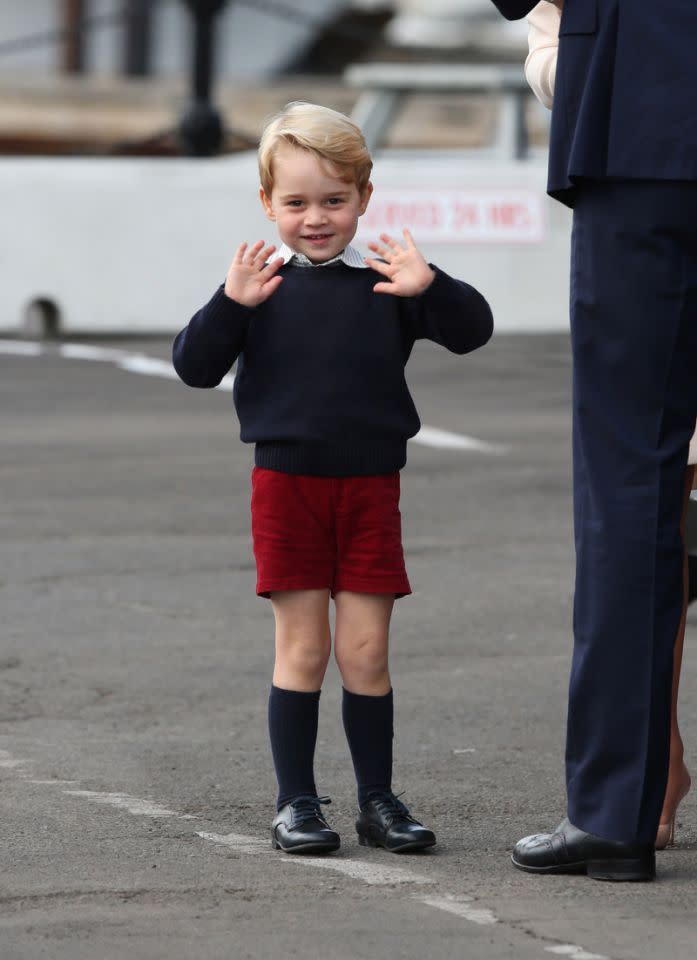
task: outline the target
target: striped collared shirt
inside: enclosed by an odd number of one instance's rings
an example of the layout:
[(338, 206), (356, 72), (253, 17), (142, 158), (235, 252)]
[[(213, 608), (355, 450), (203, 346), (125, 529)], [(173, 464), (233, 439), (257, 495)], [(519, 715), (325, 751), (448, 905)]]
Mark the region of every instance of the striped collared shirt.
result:
[(294, 266), (309, 267), (322, 267), (341, 262), (350, 267), (359, 268), (368, 268), (362, 256), (356, 248), (349, 245), (335, 257), (327, 261), (319, 263), (315, 263), (303, 254), (295, 252), (284, 243), (279, 250), (277, 256), (282, 257), (285, 265), (292, 261)]

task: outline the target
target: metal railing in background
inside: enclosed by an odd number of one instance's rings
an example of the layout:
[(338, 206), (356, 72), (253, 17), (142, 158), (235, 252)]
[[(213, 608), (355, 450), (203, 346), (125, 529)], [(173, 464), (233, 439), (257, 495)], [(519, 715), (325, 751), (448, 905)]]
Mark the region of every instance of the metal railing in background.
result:
[(363, 131), (369, 149), (373, 150), (380, 146), (390, 125), (399, 111), (405, 98), (414, 93), (452, 93), (483, 94), (499, 97), (499, 106), (492, 145), (494, 153), (502, 159), (524, 159), (529, 151), (525, 109), (530, 92), (521, 67), (503, 64), (473, 64), (465, 65), (373, 63), (352, 66), (343, 74), (347, 84), (362, 91), (351, 115)]
[[(131, 142), (122, 141), (103, 152), (133, 152), (168, 142), (167, 152), (177, 149), (191, 156), (209, 156), (219, 152), (225, 135), (221, 116), (211, 99), (214, 72), (216, 19), (229, 0), (151, 0), (125, 0), (115, 12), (89, 15), (89, 0), (64, 0), (65, 23), (62, 29), (40, 32), (0, 42), (0, 58), (49, 43), (64, 47), (64, 65), (84, 66), (86, 35), (94, 31), (117, 27), (124, 28), (123, 66), (128, 75), (142, 75), (148, 72), (153, 10), (157, 4), (172, 3), (188, 11), (193, 18), (190, 99), (177, 125)], [(420, 93), (458, 93), (496, 95), (500, 100), (493, 140), (494, 152), (501, 157), (521, 159), (527, 155), (527, 133), (525, 120), (527, 89), (520, 66), (502, 63), (365, 63), (354, 64), (343, 73), (346, 84), (361, 91), (353, 115), (364, 131), (371, 149), (383, 143), (387, 131), (408, 96)], [(287, 0), (230, 0), (235, 4), (290, 24), (301, 25), (318, 35), (335, 36), (350, 46), (375, 40), (377, 30), (364, 25), (327, 20), (302, 10)], [(250, 139), (240, 135), (241, 144)]]

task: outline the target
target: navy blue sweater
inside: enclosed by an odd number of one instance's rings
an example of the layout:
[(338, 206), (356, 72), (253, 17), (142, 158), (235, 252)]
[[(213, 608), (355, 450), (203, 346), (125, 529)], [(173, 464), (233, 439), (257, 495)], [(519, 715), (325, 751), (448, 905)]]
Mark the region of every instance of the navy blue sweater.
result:
[(406, 463), (406, 440), (418, 433), (420, 422), (405, 380), (405, 367), (416, 339), (427, 338), (460, 355), (486, 344), (493, 331), (492, 311), (477, 290), (435, 268), (436, 278), (422, 295), (409, 298), (373, 293), (372, 285), (385, 279), (372, 269), (356, 269), (341, 263), (320, 268), (282, 266), (283, 282), (270, 298), (255, 308), (246, 308), (226, 296), (222, 285), (173, 341), (173, 364), (182, 381), (193, 387), (216, 387), (238, 359), (233, 393), (244, 442), (256, 444), (255, 464), (283, 472), (333, 476), (383, 474), (398, 470)]

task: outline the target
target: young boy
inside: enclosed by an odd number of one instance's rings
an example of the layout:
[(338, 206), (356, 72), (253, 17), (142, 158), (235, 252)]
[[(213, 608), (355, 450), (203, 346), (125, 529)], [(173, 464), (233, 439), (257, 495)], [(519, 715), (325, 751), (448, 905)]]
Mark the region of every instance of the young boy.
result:
[(289, 853), (316, 853), (337, 850), (341, 841), (322, 816), (313, 770), (320, 692), (331, 649), (329, 600), (335, 601), (334, 654), (343, 680), (343, 719), (358, 786), (359, 813), (356, 825), (360, 843), (400, 852), (431, 847), (436, 839), (392, 792), (393, 699), (388, 663), (388, 630), (394, 600), (411, 592), (404, 565), (399, 506), (400, 470), (406, 462), (406, 442), (421, 426), (403, 374), (415, 340), (425, 337), (460, 355), (487, 343), (493, 328), (490, 306), (476, 290), (426, 263), (407, 230), (401, 243), (386, 235), (368, 246), (378, 257), (363, 259), (350, 244), (370, 198), (372, 161), (359, 128), (343, 114), (309, 103), (290, 103), (266, 126), (259, 146), (260, 196), (267, 217), (276, 224), (283, 246), (240, 244), (223, 284), (174, 341), (173, 363), (182, 381), (193, 387), (214, 387), (238, 360), (233, 394), (244, 441), (255, 445), (251, 508), (258, 595), (270, 598), (276, 621), (276, 656), (268, 712), (271, 744), (279, 791), (272, 829), (273, 845)]

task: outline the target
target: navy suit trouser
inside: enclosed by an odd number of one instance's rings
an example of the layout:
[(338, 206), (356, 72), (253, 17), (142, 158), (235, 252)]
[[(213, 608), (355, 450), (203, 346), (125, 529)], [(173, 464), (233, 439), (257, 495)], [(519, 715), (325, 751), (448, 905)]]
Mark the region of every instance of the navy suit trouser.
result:
[(575, 537), (577, 566), (574, 611), (574, 648), (570, 685), (567, 738), (568, 819), (580, 828), (607, 839), (653, 842), (667, 781), (673, 649), (681, 613), (683, 548), (679, 530), (687, 451), (697, 412), (697, 183), (661, 181), (581, 181), (574, 213), (571, 273), (571, 326), (573, 357), (573, 436)]

